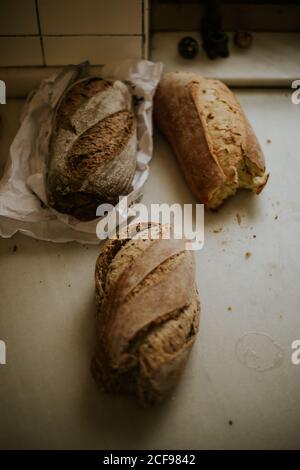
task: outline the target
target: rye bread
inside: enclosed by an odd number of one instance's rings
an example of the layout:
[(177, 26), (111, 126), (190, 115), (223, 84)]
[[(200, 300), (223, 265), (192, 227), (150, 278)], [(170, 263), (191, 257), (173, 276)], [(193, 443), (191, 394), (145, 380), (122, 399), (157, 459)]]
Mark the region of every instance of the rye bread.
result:
[(128, 194), (132, 188), (132, 180), (134, 175), (136, 164), (137, 141), (136, 134), (136, 121), (132, 108), (131, 96), (126, 85), (119, 81), (111, 82), (97, 78), (90, 77), (74, 84), (65, 94), (58, 106), (54, 120), (54, 130), (50, 145), (47, 180), (47, 193), (49, 205), (58, 211), (72, 215), (81, 220), (89, 220), (96, 217), (96, 210), (99, 204), (106, 203), (117, 204), (119, 196)]
[(97, 317), (97, 344), (92, 363), (92, 374), (105, 392), (129, 393), (137, 396), (143, 405), (152, 405), (161, 400), (175, 384), (182, 370), (198, 332), (200, 307), (199, 299), (194, 277), (194, 260), (191, 252), (185, 251), (184, 240), (161, 240), (161, 234), (165, 227), (155, 227), (160, 234), (160, 239), (145, 239), (147, 227), (137, 227), (138, 238), (109, 240), (103, 245), (96, 264), (96, 298), (98, 310)]

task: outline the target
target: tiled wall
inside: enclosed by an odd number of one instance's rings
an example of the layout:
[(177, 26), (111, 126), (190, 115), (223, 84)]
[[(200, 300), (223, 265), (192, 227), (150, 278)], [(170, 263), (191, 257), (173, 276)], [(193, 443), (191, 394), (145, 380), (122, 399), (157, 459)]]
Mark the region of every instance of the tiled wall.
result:
[(89, 59), (92, 64), (99, 65), (111, 60), (126, 58), (139, 58), (143, 57), (144, 37), (144, 15), (146, 0), (0, 0), (0, 66), (26, 66), (61, 65), (69, 63), (77, 63), (84, 60)]

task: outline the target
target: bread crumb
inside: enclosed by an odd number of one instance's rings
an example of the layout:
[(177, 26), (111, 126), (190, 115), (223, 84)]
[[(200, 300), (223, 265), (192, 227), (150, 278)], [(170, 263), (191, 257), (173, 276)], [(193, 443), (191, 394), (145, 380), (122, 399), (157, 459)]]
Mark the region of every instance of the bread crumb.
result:
[(232, 426), (233, 425), (233, 421), (231, 420), (228, 421), (229, 426)]
[(71, 287), (71, 284), (68, 284), (68, 287)]
[(13, 252), (16, 252), (18, 249), (17, 245), (14, 245), (13, 248)]
[(278, 219), (278, 215), (277, 214), (274, 218), (274, 220), (277, 220)]
[(221, 227), (218, 229), (213, 230), (213, 233), (218, 233), (222, 232), (223, 228)]
[(268, 138), (267, 141), (267, 143), (271, 143), (271, 139)]
[(245, 258), (248, 259), (252, 256), (252, 253), (250, 252), (246, 252), (245, 254)]
[(236, 218), (239, 225), (241, 224), (241, 215), (238, 213), (236, 213)]
[(232, 311), (232, 307), (230, 306), (228, 306), (227, 310), (230, 311)]
[(256, 235), (254, 233), (253, 238), (256, 238)]

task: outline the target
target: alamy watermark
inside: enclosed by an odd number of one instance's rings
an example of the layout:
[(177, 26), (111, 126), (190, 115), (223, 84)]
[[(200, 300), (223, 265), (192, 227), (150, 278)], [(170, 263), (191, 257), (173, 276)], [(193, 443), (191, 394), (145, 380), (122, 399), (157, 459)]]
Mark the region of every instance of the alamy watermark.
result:
[(0, 365), (5, 365), (6, 363), (6, 343), (2, 340), (0, 340)]
[(0, 80), (0, 104), (6, 104), (6, 86), (4, 81), (2, 80)]
[[(123, 237), (121, 229), (128, 224), (131, 226), (138, 224), (151, 223), (155, 224), (159, 223), (168, 228), (161, 235), (156, 231), (150, 229), (145, 236), (153, 239), (157, 238), (168, 239), (173, 238), (186, 240), (185, 248), (192, 251), (199, 250), (203, 247), (204, 241), (204, 204), (183, 204), (175, 203), (170, 205), (166, 203), (158, 204), (151, 204), (149, 207), (141, 203), (136, 203), (130, 206), (128, 203), (128, 197), (119, 197), (119, 203), (116, 207), (111, 204), (101, 204), (97, 209), (96, 215), (103, 218), (98, 223), (96, 229), (97, 236), (100, 240), (116, 238), (118, 230), (120, 233), (119, 238), (128, 238), (128, 232), (123, 231)], [(132, 238), (136, 235), (133, 231)]]
[(291, 87), (296, 90), (292, 93), (291, 100), (293, 104), (300, 104), (300, 79), (299, 79), (292, 81)]
[(291, 356), (291, 360), (292, 364), (296, 365), (300, 365), (300, 340), (294, 340), (291, 345), (291, 347), (293, 351)]

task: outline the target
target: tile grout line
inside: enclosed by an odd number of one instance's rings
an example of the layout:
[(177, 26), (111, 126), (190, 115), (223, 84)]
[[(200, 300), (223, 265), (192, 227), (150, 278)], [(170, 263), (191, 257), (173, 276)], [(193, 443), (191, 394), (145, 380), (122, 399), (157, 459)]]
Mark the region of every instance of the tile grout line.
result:
[(11, 34), (9, 35), (5, 34), (5, 35), (0, 34), (0, 38), (6, 38), (27, 37), (56, 37), (107, 37), (111, 38), (112, 37), (130, 37), (128, 38), (135, 37), (141, 37), (144, 35), (142, 34), (134, 34), (136, 33), (128, 34), (106, 34), (88, 33), (90, 34), (84, 33), (73, 33), (71, 34), (42, 34), (44, 35), (38, 34), (14, 34), (16, 35)]
[(39, 12), (38, 4), (38, 0), (35, 0), (35, 4), (36, 14), (38, 26), (40, 40), (41, 50), (42, 54), (43, 66), (46, 66), (45, 53), (43, 39), (41, 30), (41, 26)]

